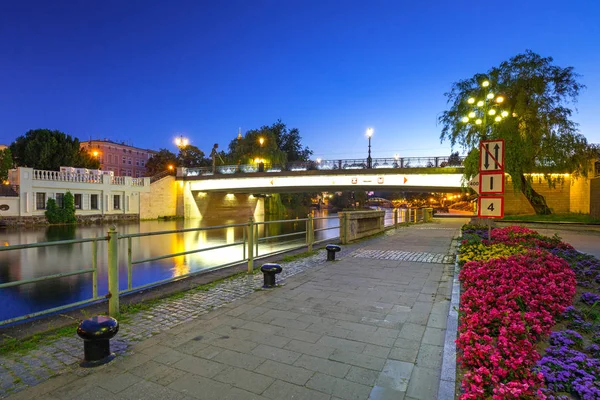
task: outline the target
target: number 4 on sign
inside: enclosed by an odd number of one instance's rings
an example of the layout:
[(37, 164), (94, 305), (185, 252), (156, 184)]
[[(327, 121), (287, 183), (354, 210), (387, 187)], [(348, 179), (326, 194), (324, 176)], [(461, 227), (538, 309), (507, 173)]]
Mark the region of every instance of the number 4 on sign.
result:
[(477, 200), (479, 201), (478, 208), (478, 216), (481, 218), (502, 218), (504, 215), (504, 197), (481, 197)]

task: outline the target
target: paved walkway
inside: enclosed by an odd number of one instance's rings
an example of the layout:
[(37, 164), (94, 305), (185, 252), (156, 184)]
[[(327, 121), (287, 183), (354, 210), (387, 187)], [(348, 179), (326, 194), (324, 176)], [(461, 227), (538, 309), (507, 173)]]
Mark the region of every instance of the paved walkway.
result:
[[(295, 266), (297, 274), (286, 278), (284, 286), (270, 291), (255, 291), (261, 277), (242, 278), (228, 284), (234, 287), (210, 305), (211, 312), (197, 299), (185, 297), (177, 301), (181, 308), (190, 307), (202, 309), (192, 315), (168, 305), (161, 310), (162, 321), (176, 321), (173, 327), (146, 339), (136, 338), (131, 329), (124, 329), (128, 336), (127, 355), (121, 355), (108, 365), (89, 370), (73, 366), (60, 375), (10, 396), (12, 400), (37, 398), (46, 399), (220, 399), (435, 399), (440, 381), (444, 337), (452, 284), (453, 263), (451, 244), (464, 220), (445, 220), (435, 223), (408, 227), (346, 248), (336, 262), (323, 263), (324, 253), (319, 254), (320, 259), (304, 260), (304, 267)], [(153, 318), (141, 313), (135, 325), (148, 327)], [(152, 335), (152, 329), (145, 328), (144, 336)]]
[(596, 231), (592, 231), (578, 232), (579, 231), (561, 229), (558, 225), (557, 227), (547, 228), (530, 228), (537, 231), (541, 234), (549, 236), (552, 236), (557, 233), (561, 238), (561, 240), (572, 245), (578, 251), (592, 255), (600, 260), (600, 232)]

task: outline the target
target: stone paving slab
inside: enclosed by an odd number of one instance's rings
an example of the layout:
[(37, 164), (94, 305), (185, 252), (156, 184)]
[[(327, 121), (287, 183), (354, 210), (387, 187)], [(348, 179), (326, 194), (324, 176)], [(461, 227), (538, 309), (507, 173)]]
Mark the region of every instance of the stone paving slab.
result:
[[(83, 348), (77, 338), (65, 338), (46, 346), (43, 352), (47, 360), (57, 360), (60, 355), (68, 362), (55, 362), (60, 370), (53, 369), (39, 355), (27, 354), (35, 363), (16, 356), (0, 358), (2, 378), (13, 377), (12, 384), (0, 389), (0, 397), (33, 386), (13, 395), (11, 399), (28, 398), (69, 399), (83, 397), (110, 399), (212, 399), (285, 399), (289, 398), (334, 399), (435, 398), (440, 381), (443, 349), (438, 343), (445, 333), (441, 317), (448, 314), (453, 269), (451, 265), (426, 261), (356, 257), (350, 255), (359, 250), (372, 252), (399, 251), (447, 255), (452, 241), (463, 221), (455, 220), (426, 226), (404, 228), (345, 248), (338, 256), (338, 261), (326, 263), (324, 251), (312, 257), (283, 265), (284, 286), (270, 291), (255, 291), (262, 283), (262, 276), (251, 276), (223, 282), (206, 292), (193, 293), (136, 315), (112, 342), (119, 356), (108, 365), (85, 371), (77, 366)], [(161, 331), (155, 328), (155, 320), (165, 325)], [(23, 378), (15, 383), (14, 377), (28, 377), (29, 385)]]

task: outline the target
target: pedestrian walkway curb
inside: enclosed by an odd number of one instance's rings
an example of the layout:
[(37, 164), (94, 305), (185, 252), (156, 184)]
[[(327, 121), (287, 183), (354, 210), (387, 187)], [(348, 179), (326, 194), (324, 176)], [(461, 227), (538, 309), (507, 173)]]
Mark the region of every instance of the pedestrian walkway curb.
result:
[[(442, 373), (438, 393), (438, 400), (451, 400), (455, 399), (456, 385), (456, 344), (458, 325), (458, 313), (460, 302), (460, 289), (458, 255), (456, 255), (454, 267), (454, 276), (453, 280), (451, 301), (447, 321), (444, 345), (444, 350), (442, 364)], [(457, 250), (458, 242), (455, 247)]]

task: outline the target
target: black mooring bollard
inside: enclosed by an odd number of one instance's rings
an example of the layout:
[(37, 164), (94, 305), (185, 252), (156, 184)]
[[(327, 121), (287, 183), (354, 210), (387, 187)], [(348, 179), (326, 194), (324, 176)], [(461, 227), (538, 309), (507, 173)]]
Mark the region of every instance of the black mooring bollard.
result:
[(261, 270), (264, 276), (264, 283), (263, 288), (271, 288), (275, 287), (276, 283), (276, 274), (282, 273), (282, 267), (278, 264), (268, 263), (261, 266)]
[(331, 244), (326, 246), (327, 254), (327, 261), (334, 261), (335, 259), (335, 253), (341, 251), (341, 247), (337, 245), (333, 245)]
[(80, 323), (77, 329), (77, 333), (84, 341), (84, 359), (79, 365), (84, 368), (95, 367), (109, 362), (115, 358), (115, 354), (110, 352), (110, 339), (116, 335), (119, 329), (119, 325), (117, 320), (113, 318), (105, 316), (96, 316), (85, 320)]

